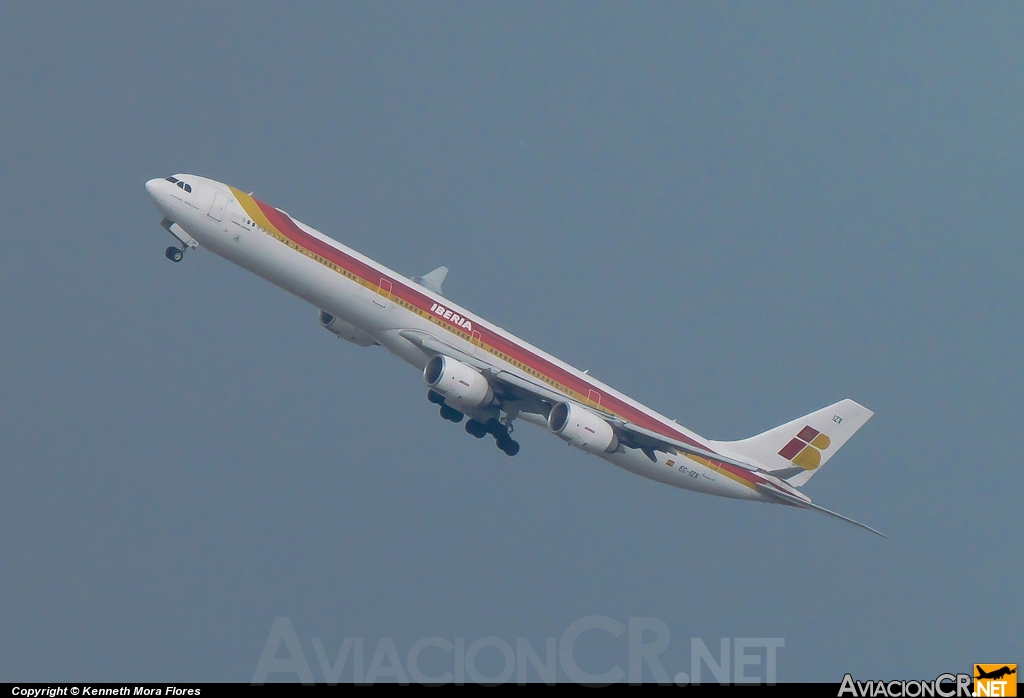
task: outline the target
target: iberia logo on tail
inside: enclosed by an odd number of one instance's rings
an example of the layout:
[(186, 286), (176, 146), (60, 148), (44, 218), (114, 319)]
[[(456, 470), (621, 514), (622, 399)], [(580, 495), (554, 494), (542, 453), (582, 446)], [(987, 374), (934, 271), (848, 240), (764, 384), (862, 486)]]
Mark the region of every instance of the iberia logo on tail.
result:
[(830, 437), (808, 425), (803, 428), (797, 435), (778, 452), (780, 456), (807, 470), (815, 470), (821, 463), (821, 457), (822, 451), (827, 450), (831, 443)]

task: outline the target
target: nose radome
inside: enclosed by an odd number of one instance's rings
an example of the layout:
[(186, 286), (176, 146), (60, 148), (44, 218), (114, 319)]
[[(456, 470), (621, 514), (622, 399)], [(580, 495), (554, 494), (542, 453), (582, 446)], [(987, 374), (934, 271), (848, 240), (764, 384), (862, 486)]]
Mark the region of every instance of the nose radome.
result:
[(160, 183), (165, 181), (159, 178), (155, 178), (146, 182), (145, 187), (146, 191), (155, 202), (157, 199), (157, 194)]

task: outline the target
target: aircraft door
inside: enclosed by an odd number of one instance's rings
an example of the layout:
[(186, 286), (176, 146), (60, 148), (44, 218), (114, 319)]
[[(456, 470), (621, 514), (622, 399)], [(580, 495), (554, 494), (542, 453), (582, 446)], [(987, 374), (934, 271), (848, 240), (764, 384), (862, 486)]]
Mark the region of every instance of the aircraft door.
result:
[(688, 455), (687, 457), (691, 460), (699, 464), (704, 467), (700, 471), (705, 479), (712, 481), (716, 480), (718, 471), (717, 466), (709, 460), (698, 456)]
[(703, 463), (706, 468), (703, 473), (703, 477), (704, 477), (711, 481), (715, 481), (717, 477), (718, 467), (712, 462), (704, 460)]
[(207, 215), (214, 220), (221, 221), (228, 202), (228, 197), (220, 192), (217, 192), (213, 203), (210, 210)]
[(383, 308), (387, 308), (387, 303), (391, 296), (393, 288), (393, 285), (391, 281), (382, 277), (379, 282), (378, 292), (374, 297), (373, 302)]

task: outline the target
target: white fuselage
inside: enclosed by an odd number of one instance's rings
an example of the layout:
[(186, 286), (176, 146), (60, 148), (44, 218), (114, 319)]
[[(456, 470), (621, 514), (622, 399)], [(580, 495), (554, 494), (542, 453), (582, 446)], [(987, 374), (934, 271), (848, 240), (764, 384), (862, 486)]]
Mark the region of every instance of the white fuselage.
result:
[[(693, 442), (711, 450), (705, 439), (452, 302), (254, 198), (222, 183), (191, 175), (175, 175), (175, 179), (188, 183), (192, 192), (165, 179), (150, 180), (145, 187), (163, 215), (212, 252), (290, 292), (331, 315), (350, 323), (406, 362), (422, 370), (431, 356), (407, 337), (411, 331), (433, 337), (490, 366), (545, 385), (584, 405), (591, 405), (662, 434)], [(637, 448), (600, 455), (615, 465), (648, 478), (682, 488), (728, 497), (764, 500), (748, 473), (681, 455), (655, 452), (655, 462)], [(540, 415), (523, 412), (517, 416), (537, 424), (546, 423)]]

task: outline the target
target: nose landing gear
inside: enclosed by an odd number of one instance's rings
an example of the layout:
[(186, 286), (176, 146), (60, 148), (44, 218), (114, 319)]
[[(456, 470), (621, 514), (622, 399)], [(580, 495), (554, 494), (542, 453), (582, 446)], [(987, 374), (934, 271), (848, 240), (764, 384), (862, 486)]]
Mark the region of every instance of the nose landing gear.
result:
[(164, 217), (160, 224), (169, 233), (180, 243), (180, 247), (170, 246), (165, 251), (165, 257), (172, 262), (177, 263), (181, 261), (186, 250), (189, 249), (196, 250), (200, 243), (176, 223)]

